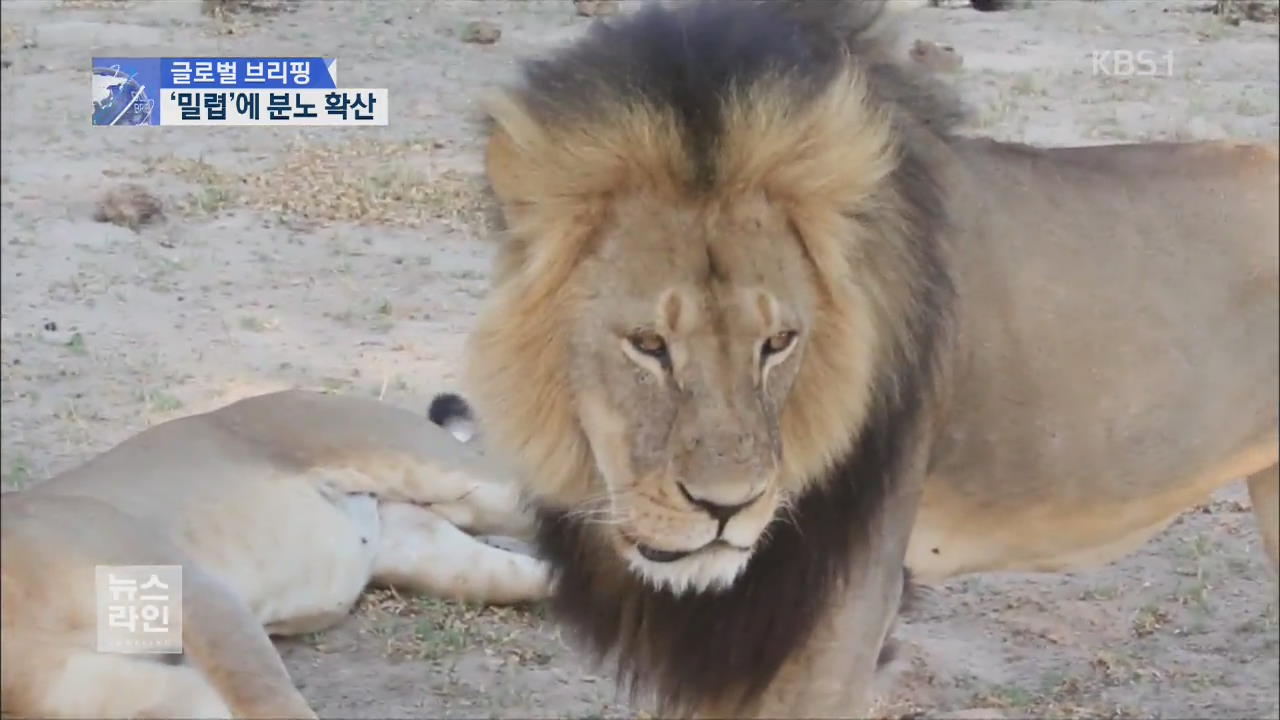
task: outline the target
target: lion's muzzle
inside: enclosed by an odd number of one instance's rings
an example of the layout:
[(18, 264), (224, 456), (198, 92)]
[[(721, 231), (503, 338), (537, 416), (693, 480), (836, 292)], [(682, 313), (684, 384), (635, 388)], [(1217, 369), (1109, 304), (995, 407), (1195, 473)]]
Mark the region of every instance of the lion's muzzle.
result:
[(677, 486), (686, 501), (705, 512), (718, 522), (717, 538), (723, 536), (726, 524), (736, 515), (758, 501), (765, 494), (763, 489), (756, 492), (743, 502), (725, 504), (696, 496), (684, 482), (678, 482)]

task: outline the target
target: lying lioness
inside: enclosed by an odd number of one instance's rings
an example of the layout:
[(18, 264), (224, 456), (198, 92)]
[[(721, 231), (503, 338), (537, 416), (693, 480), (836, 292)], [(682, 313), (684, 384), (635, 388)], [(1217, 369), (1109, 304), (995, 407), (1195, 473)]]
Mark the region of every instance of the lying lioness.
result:
[[(6, 714), (46, 717), (314, 717), (267, 637), (320, 630), (342, 619), (370, 581), (487, 604), (538, 600), (548, 593), (548, 574), (540, 560), (487, 545), (463, 531), (520, 537), (531, 530), (514, 490), (486, 460), (422, 417), (375, 401), (290, 390), (246, 399), (209, 413), (177, 419), (149, 429), (78, 468), (2, 499), (0, 708)], [(99, 653), (96, 649), (95, 565), (174, 565), (182, 565), (183, 656)]]

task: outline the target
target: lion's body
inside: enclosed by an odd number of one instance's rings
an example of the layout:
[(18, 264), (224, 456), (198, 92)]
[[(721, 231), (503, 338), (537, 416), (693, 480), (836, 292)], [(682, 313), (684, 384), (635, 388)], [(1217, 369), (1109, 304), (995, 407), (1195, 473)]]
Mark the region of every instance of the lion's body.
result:
[[(520, 536), (529, 530), (515, 490), (486, 460), (420, 416), (370, 400), (290, 391), (250, 398), (209, 413), (182, 418), (153, 427), (75, 469), (3, 498), (3, 661), (0, 666), (5, 714), (57, 717), (311, 716), (267, 637), (321, 630), (344, 618), (370, 581), (479, 602), (508, 603), (539, 599), (548, 591), (542, 562), (486, 545), (462, 531)], [(171, 666), (152, 656), (95, 653), (94, 565), (183, 565), (184, 661)]]
[[(922, 581), (980, 570), (1058, 570), (1110, 560), (1128, 551), (1221, 485), (1272, 468), (1277, 462), (1277, 196), (1277, 158), (1274, 148), (1216, 143), (1038, 150), (956, 139), (949, 214), (954, 221), (952, 278), (957, 287), (955, 348), (948, 363), (950, 379), (907, 563)], [(1277, 519), (1261, 516), (1263, 534), (1274, 549)], [(1254, 504), (1265, 508), (1265, 480), (1258, 480)]]
[(620, 677), (654, 693), (663, 712), (722, 716), (809, 717), (862, 715), (903, 592), (903, 564), (924, 580), (995, 569), (1052, 570), (1096, 564), (1129, 551), (1218, 486), (1247, 475), (1266, 547), (1275, 561), (1277, 526), (1277, 155), (1274, 146), (1219, 143), (1154, 144), (1049, 150), (957, 137), (953, 125), (961, 115), (948, 89), (901, 66), (875, 31), (874, 2), (690, 2), (604, 24), (557, 56), (529, 63), (523, 79), (493, 101), (486, 171), (507, 225), (491, 292), (467, 347), (470, 392), (492, 449), (511, 455), (541, 514), (540, 544), (557, 572), (553, 608), (599, 656), (617, 659)]

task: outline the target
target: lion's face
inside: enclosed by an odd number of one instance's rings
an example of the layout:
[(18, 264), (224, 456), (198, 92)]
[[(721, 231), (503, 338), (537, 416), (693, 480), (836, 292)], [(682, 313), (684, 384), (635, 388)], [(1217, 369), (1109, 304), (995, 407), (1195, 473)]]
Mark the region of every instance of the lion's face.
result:
[(575, 281), (581, 301), (572, 333), (569, 363), (574, 403), (597, 468), (599, 486), (583, 511), (603, 523), (615, 549), (646, 581), (678, 591), (728, 585), (745, 566), (765, 530), (787, 498), (779, 480), (783, 452), (781, 416), (803, 356), (815, 300), (806, 260), (783, 215), (761, 199), (714, 210), (673, 208), (636, 198), (616, 203), (595, 252), (577, 270)]
[(619, 564), (655, 587), (697, 592), (731, 584), (761, 549), (770, 523), (849, 455), (871, 406), (880, 366), (909, 357), (898, 353), (897, 314), (910, 307), (916, 256), (899, 250), (913, 226), (898, 215), (902, 201), (886, 180), (897, 164), (888, 114), (870, 109), (860, 75), (851, 70), (797, 107), (786, 84), (732, 95), (717, 111), (721, 136), (703, 145), (693, 142), (674, 112), (649, 103), (592, 95), (586, 112), (546, 105), (520, 92), (499, 94), (489, 103), (494, 125), (486, 151), (486, 174), (506, 222), (490, 293), (467, 343), (467, 388), (492, 447), (515, 462), (525, 490), (554, 526), (588, 529), (566, 565)]

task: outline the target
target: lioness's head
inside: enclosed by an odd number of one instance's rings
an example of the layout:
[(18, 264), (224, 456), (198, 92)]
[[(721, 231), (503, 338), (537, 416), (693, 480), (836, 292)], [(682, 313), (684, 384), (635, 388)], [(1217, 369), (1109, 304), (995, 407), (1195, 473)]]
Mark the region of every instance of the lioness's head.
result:
[(593, 40), (528, 69), (525, 84), (491, 101), (487, 172), (507, 225), (493, 289), (469, 343), (469, 389), (493, 447), (513, 455), (537, 504), (591, 524), (596, 541), (652, 586), (679, 592), (727, 587), (741, 574), (795, 499), (851, 449), (875, 392), (877, 368), (892, 360), (902, 323), (894, 316), (911, 303), (915, 257), (893, 246), (911, 226), (899, 215), (906, 203), (888, 177), (900, 166), (890, 114), (869, 101), (866, 80), (854, 65), (797, 53), (726, 78), (705, 64), (706, 78), (670, 64), (666, 42), (683, 36), (663, 23), (699, 23), (695, 8), (682, 17), (657, 9), (622, 30), (599, 29)]

